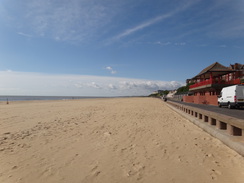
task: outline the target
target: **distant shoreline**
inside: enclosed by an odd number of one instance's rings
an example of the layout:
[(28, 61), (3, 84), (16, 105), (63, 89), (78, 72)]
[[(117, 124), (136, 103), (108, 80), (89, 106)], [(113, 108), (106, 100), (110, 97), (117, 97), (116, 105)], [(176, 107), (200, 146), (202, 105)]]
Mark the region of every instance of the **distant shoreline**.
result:
[(0, 102), (11, 101), (28, 101), (45, 100), (69, 100), (86, 99), (94, 99), (105, 98), (103, 99), (110, 98), (122, 98), (139, 97), (146, 97), (144, 96), (110, 96), (106, 97), (102, 96), (23, 96), (5, 95), (0, 95)]

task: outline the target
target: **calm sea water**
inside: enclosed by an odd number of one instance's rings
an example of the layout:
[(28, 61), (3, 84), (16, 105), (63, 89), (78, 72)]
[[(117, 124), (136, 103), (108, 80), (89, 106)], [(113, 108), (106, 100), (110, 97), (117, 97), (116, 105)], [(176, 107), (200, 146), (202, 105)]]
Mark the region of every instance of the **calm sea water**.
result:
[(22, 101), (39, 100), (64, 100), (81, 99), (98, 98), (105, 98), (103, 97), (88, 97), (72, 96), (0, 96), (0, 101)]

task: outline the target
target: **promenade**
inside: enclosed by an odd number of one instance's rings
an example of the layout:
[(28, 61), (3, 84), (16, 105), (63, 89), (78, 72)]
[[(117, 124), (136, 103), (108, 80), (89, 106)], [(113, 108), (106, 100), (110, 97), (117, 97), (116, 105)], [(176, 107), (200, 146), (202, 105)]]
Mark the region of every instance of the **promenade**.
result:
[(217, 113), (226, 115), (240, 119), (243, 119), (244, 121), (244, 108), (234, 109), (229, 109), (226, 107), (219, 108), (218, 106), (209, 105), (199, 104), (189, 103), (173, 100), (171, 101), (176, 102), (178, 102), (176, 103), (182, 104), (193, 107), (205, 110), (212, 112), (216, 112)]

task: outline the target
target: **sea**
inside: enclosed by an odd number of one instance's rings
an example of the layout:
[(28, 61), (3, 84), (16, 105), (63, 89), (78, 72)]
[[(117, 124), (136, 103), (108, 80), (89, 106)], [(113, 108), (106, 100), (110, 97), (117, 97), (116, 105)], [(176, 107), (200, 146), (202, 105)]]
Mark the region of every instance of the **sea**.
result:
[(0, 96), (0, 101), (24, 101), (41, 100), (65, 100), (80, 99), (84, 99), (101, 98), (109, 98), (107, 97), (92, 97), (76, 96)]

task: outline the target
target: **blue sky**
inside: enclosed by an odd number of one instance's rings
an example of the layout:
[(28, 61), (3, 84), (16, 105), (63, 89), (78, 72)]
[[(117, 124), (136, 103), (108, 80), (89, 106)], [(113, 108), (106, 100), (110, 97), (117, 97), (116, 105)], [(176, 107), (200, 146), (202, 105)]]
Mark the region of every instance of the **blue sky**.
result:
[(175, 89), (183, 85), (186, 79), (191, 78), (197, 74), (204, 68), (217, 61), (226, 66), (232, 63), (243, 63), (244, 57), (244, 0), (238, 0), (139, 0), (26, 0), (18, 1), (10, 0), (0, 0), (0, 95), (64, 95), (97, 96), (146, 95), (157, 89)]

